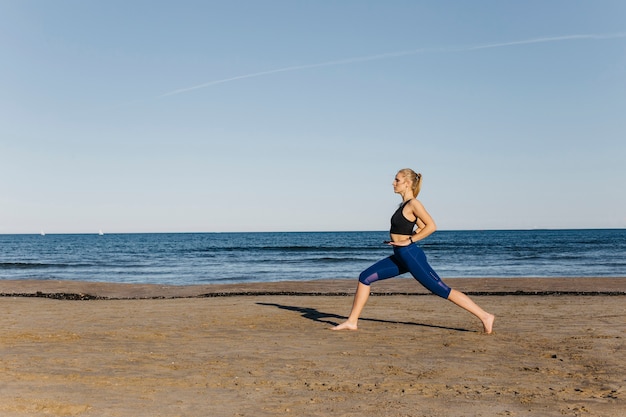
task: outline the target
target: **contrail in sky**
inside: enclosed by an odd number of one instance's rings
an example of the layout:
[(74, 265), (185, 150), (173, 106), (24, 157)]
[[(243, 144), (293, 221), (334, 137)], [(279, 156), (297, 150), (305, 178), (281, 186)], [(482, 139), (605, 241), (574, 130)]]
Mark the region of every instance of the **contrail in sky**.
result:
[(372, 55), (325, 62), (321, 63), (292, 66), (265, 71), (241, 75), (212, 81), (190, 87), (174, 90), (163, 94), (157, 98), (172, 96), (216, 85), (243, 79), (252, 78), (278, 73), (295, 71), (307, 69), (343, 65), (361, 62), (380, 60), (390, 58), (414, 55), (427, 52), (459, 52), (530, 44), (556, 42), (574, 40), (599, 40), (621, 38), (626, 38), (626, 33), (614, 33), (612, 34), (592, 34), (570, 35), (529, 39), (525, 40), (460, 47), (425, 48)]

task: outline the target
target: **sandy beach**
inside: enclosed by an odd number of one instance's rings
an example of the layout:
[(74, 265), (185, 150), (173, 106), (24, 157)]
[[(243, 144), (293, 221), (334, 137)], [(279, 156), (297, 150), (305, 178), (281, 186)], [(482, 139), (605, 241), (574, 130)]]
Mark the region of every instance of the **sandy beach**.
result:
[(388, 280), (374, 287), (357, 332), (332, 332), (329, 328), (345, 319), (350, 309), (355, 281), (349, 280), (185, 287), (50, 281), (0, 281), (2, 332), (0, 336), (0, 416), (435, 416), (597, 416), (616, 417), (626, 415), (626, 278), (489, 279), (447, 279), (450, 286), (469, 293), (483, 308), (497, 315), (494, 335), (482, 335), (480, 321), (452, 304), (427, 293), (411, 279)]

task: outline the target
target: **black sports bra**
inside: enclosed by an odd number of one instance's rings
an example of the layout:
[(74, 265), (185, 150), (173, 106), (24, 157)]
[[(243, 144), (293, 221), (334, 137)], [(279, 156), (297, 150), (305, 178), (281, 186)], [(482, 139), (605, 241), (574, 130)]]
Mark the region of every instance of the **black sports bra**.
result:
[(411, 222), (405, 218), (402, 212), (404, 208), (410, 201), (410, 199), (401, 205), (391, 217), (391, 224), (390, 233), (394, 234), (405, 235), (412, 235), (413, 233), (416, 222), (415, 221)]

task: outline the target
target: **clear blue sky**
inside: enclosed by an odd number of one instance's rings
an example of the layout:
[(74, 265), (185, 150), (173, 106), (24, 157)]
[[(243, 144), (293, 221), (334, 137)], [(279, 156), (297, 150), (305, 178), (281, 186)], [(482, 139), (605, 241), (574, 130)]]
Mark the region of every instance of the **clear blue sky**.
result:
[(626, 228), (626, 1), (553, 1), (310, 1), (0, 0), (0, 233), (155, 232), (385, 230), (399, 199), (390, 186), (397, 169), (411, 167), (424, 175), (421, 199), (441, 229)]

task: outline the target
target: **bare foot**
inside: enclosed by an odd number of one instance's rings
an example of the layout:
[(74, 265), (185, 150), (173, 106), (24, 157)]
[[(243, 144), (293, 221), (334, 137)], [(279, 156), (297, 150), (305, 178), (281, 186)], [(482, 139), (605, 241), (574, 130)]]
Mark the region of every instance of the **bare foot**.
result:
[(483, 320), (484, 333), (487, 334), (491, 334), (493, 329), (493, 324), (495, 320), (495, 316), (492, 314), (487, 313), (487, 317)]
[(357, 325), (355, 324), (350, 323), (346, 321), (346, 322), (331, 328), (331, 330), (351, 330), (356, 331), (357, 329)]

